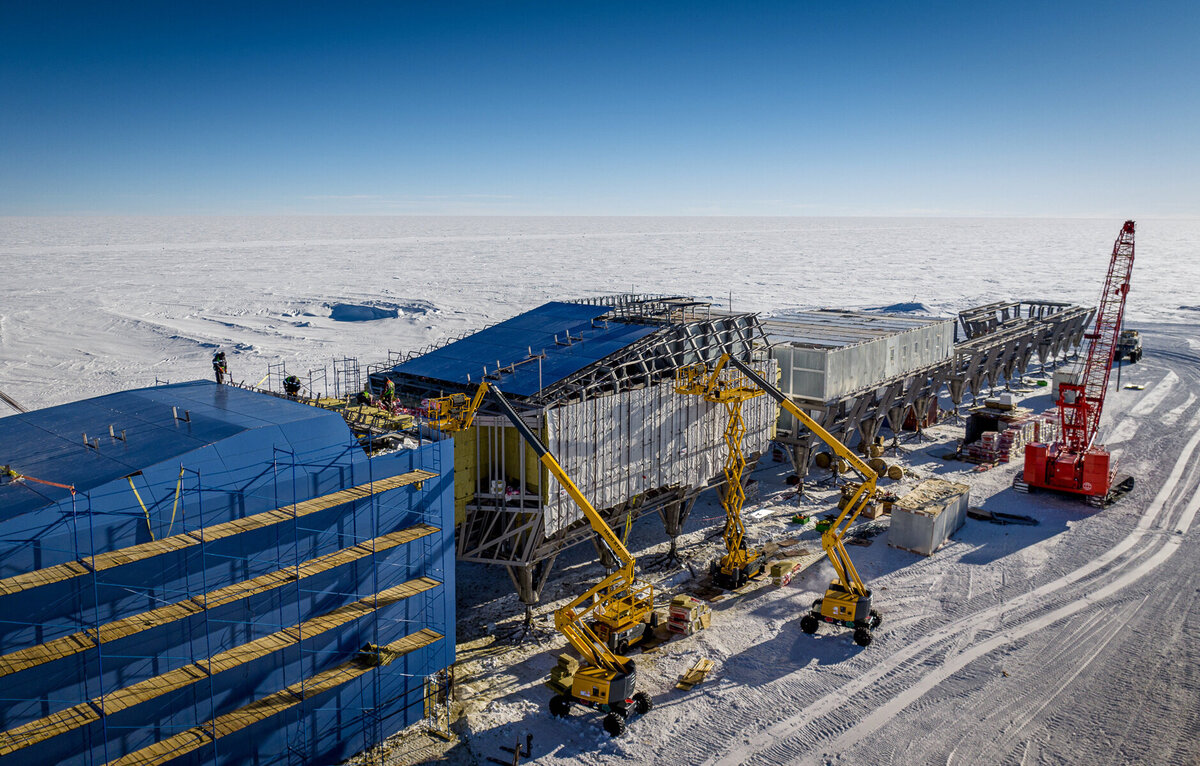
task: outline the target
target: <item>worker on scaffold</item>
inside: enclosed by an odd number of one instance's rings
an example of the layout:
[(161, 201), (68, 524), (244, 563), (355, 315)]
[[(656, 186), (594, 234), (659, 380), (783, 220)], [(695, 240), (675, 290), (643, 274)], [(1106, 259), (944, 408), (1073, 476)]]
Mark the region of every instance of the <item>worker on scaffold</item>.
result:
[(380, 398), (380, 403), (381, 407), (388, 410), (392, 410), (396, 403), (396, 391), (394, 382), (388, 377), (385, 381)]
[(356, 403), (360, 405), (374, 405), (374, 396), (371, 390), (369, 379), (364, 385), (363, 390), (358, 393), (356, 397)]
[(220, 350), (213, 354), (212, 364), (217, 384), (223, 384), (228, 374), (228, 370), (225, 352)]
[(300, 379), (294, 375), (289, 375), (283, 380), (284, 389), (286, 394), (289, 399), (297, 399), (302, 385)]

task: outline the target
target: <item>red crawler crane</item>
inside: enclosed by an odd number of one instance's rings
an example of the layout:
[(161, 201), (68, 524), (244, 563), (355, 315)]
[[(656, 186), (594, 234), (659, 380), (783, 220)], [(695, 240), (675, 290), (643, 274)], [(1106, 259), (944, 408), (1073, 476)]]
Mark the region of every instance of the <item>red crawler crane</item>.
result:
[(1093, 331), (1085, 336), (1090, 342), (1082, 378), (1078, 384), (1060, 384), (1058, 406), (1061, 425), (1061, 441), (1053, 444), (1030, 444), (1026, 446), (1024, 470), (1014, 480), (1014, 489), (1028, 493), (1032, 487), (1056, 490), (1084, 496), (1090, 505), (1102, 507), (1134, 487), (1133, 477), (1116, 478), (1116, 459), (1101, 445), (1094, 445), (1103, 408), (1114, 352), (1120, 331), (1134, 260), (1134, 220), (1126, 221), (1115, 243)]

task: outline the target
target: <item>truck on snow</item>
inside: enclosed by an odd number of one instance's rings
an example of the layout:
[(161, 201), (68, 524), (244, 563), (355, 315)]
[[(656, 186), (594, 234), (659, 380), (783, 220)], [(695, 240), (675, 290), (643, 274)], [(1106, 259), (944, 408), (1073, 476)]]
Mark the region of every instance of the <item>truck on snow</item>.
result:
[(1118, 362), (1123, 358), (1127, 358), (1130, 363), (1134, 363), (1140, 360), (1142, 353), (1142, 346), (1140, 334), (1137, 330), (1122, 330), (1114, 349), (1113, 360), (1114, 363)]

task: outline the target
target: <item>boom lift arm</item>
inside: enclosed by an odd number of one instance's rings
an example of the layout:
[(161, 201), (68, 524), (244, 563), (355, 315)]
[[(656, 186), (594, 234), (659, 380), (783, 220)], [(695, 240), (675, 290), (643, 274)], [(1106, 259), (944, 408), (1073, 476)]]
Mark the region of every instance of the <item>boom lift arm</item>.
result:
[(536, 454), (539, 460), (579, 507), (593, 530), (608, 547), (619, 562), (619, 567), (590, 589), (555, 612), (555, 626), (586, 663), (569, 677), (559, 679), (564, 694), (556, 695), (550, 702), (551, 712), (557, 715), (568, 715), (572, 701), (608, 713), (603, 723), (606, 730), (615, 737), (625, 730), (625, 718), (633, 711), (641, 714), (650, 711), (652, 703), (647, 693), (635, 691), (636, 670), (633, 660), (613, 651), (592, 625), (605, 626), (607, 634), (633, 624), (641, 624), (653, 606), (653, 586), (636, 581), (635, 560), (618, 536), (588, 500), (537, 435), (522, 419), (498, 388), (484, 381), (468, 404), (466, 394), (456, 394), (433, 401), (430, 413), (431, 423), (451, 432), (468, 428), (488, 392), (502, 412)]
[(822, 534), (822, 545), (835, 571), (836, 577), (827, 590), (824, 598), (814, 603), (811, 613), (802, 619), (801, 626), (808, 633), (814, 633), (820, 620), (855, 628), (855, 642), (862, 646), (870, 645), (872, 639), (871, 630), (880, 624), (881, 616), (871, 609), (871, 591), (867, 589), (850, 558), (843, 541), (846, 532), (875, 495), (877, 475), (861, 458), (822, 427), (775, 386), (746, 364), (735, 357), (725, 353), (718, 362), (712, 380), (727, 363), (731, 364), (826, 444), (835, 454), (848, 462), (864, 479), (835, 521)]

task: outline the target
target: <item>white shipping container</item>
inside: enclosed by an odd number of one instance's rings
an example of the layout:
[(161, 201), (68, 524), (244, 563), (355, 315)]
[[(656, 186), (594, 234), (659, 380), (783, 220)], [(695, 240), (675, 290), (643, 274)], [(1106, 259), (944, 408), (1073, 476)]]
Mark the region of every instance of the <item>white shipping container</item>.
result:
[[(862, 312), (820, 311), (763, 320), (763, 327), (771, 346), (771, 357), (780, 364), (780, 389), (791, 398), (827, 402), (917, 370), (944, 362), (953, 355), (955, 319), (949, 318), (899, 316)], [(779, 427), (794, 431), (797, 425), (791, 415), (785, 412), (780, 417)]]

